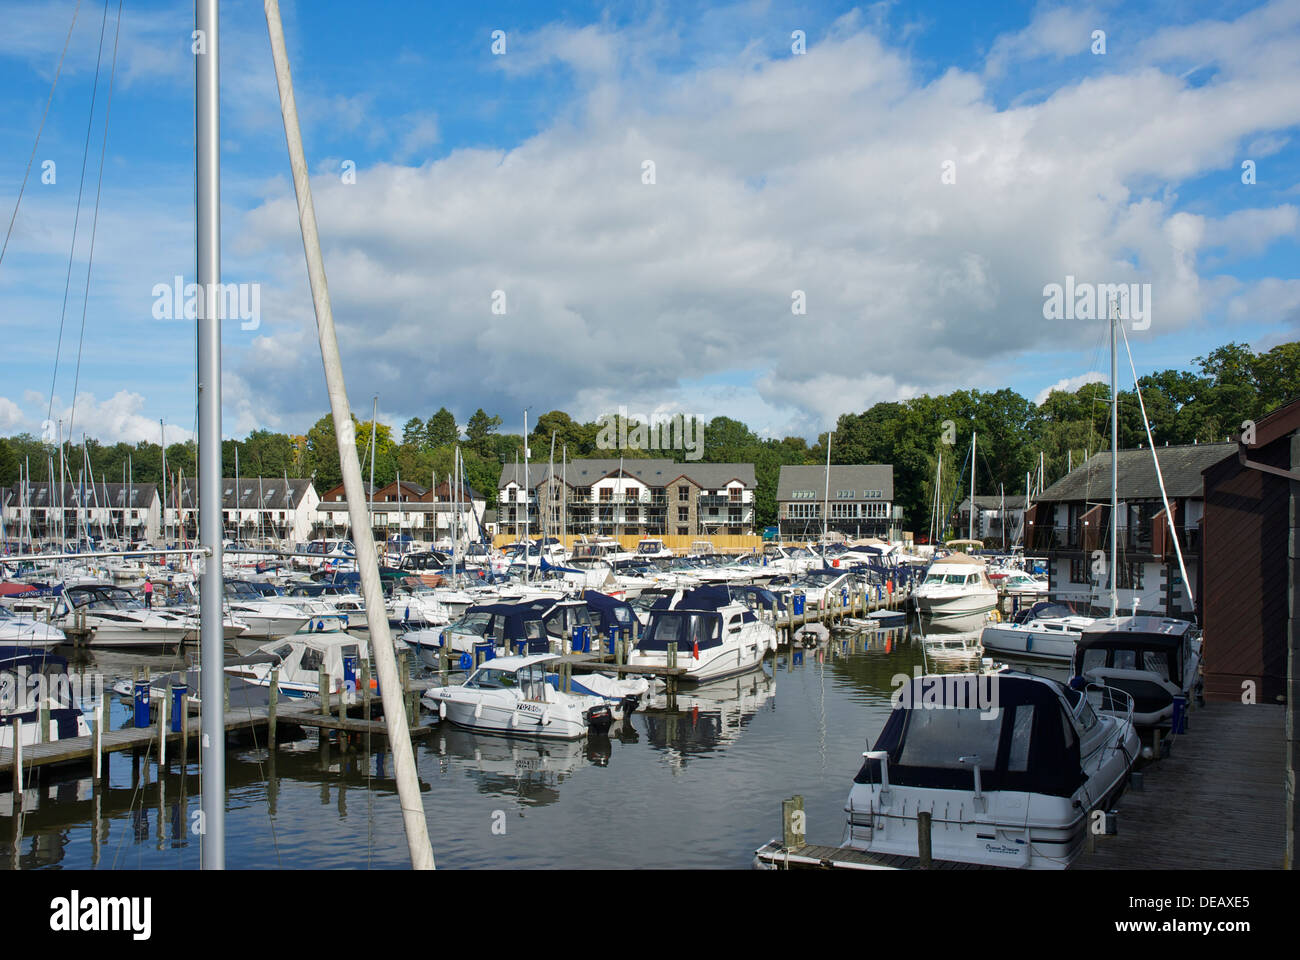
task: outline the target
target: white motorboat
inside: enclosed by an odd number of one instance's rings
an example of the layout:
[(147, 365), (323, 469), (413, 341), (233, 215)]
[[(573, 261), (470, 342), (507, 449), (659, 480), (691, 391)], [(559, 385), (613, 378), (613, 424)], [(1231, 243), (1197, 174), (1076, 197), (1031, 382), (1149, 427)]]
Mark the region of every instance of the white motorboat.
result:
[(257, 686), (270, 686), (272, 669), (278, 669), (277, 689), (281, 695), (295, 699), (318, 696), (321, 673), (325, 672), (330, 693), (344, 693), (349, 703), (361, 696), (362, 661), (369, 661), (369, 645), (344, 631), (335, 631), (299, 633), (263, 644), (252, 655), (224, 668), (226, 673)]
[(50, 623), (66, 633), (73, 630), (86, 632), (89, 644), (95, 646), (179, 646), (199, 625), (191, 616), (177, 612), (151, 609), (124, 588), (106, 584), (80, 584), (67, 587), (53, 608)]
[(30, 648), (50, 648), (67, 641), (63, 631), (53, 625), (30, 616), (20, 616), (0, 605), (0, 645)]
[[(1141, 746), (1131, 717), (1099, 715), (1090, 695), (1045, 678), (1003, 671), (996, 672), (917, 677), (902, 685), (894, 694), (894, 710), (856, 777), (847, 800), (848, 846), (878, 854), (918, 857), (918, 811), (931, 813), (931, 853), (936, 860), (1035, 869), (1064, 869), (1081, 851), (1093, 809), (1108, 810), (1125, 785)], [(1123, 693), (1100, 688), (1096, 691), (1127, 700)]]
[(481, 731), (543, 738), (578, 739), (591, 732), (605, 733), (613, 723), (613, 714), (606, 700), (597, 696), (561, 692), (547, 681), (547, 667), (560, 659), (555, 654), (495, 658), (488, 661), (459, 685), (430, 688), (421, 698), (424, 704), (455, 725)]
[(997, 603), (997, 592), (987, 577), (984, 563), (976, 557), (956, 553), (935, 560), (928, 569), (925, 578), (914, 590), (912, 596), (919, 612), (932, 620), (977, 618), (993, 610)]
[(1183, 620), (1150, 616), (1130, 616), (1099, 619), (1085, 629), (1075, 648), (1073, 663), (1074, 674), (1085, 682), (1100, 683), (1122, 690), (1133, 698), (1134, 722), (1143, 726), (1164, 726), (1173, 724), (1176, 698), (1182, 698), (1185, 703), (1196, 693), (1200, 683), (1201, 637), (1192, 624)]
[(990, 656), (1009, 657), (1019, 660), (1039, 660), (1068, 664), (1074, 655), (1075, 647), (1083, 631), (1095, 622), (1094, 618), (1077, 615), (1062, 603), (1039, 602), (1021, 615), (1016, 622), (996, 623), (985, 626), (981, 634), (981, 644)]
[(638, 542), (635, 556), (637, 560), (656, 559), (670, 559), (675, 556), (674, 552), (666, 546), (661, 539), (653, 538), (645, 538)]
[(760, 666), (764, 657), (774, 647), (776, 633), (772, 624), (759, 619), (744, 603), (731, 600), (725, 589), (702, 587), (684, 594), (675, 607), (668, 609), (651, 609), (644, 632), (628, 659), (628, 665), (667, 666), (669, 661), (669, 646), (675, 644), (677, 666), (686, 668), (685, 680), (701, 682), (746, 672)]
[(311, 615), (294, 604), (287, 603), (277, 597), (266, 597), (249, 582), (235, 580), (225, 580), (226, 601), (225, 607), (235, 619), (247, 626), (249, 638), (260, 638), (273, 639), (294, 634), (309, 622)]

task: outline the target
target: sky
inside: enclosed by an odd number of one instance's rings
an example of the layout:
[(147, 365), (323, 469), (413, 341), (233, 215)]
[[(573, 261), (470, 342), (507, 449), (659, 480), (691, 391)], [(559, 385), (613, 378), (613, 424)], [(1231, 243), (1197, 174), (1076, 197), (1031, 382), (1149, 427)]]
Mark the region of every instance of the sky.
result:
[[(1300, 336), (1300, 3), (926, 4), (347, 2), (285, 0), (283, 17), (350, 402), (365, 420), (377, 395), (381, 420), (396, 426), (447, 405), (462, 425), (477, 407), (503, 416), (507, 432), (556, 407), (586, 421), (619, 410), (736, 417), (764, 436), (818, 435), (842, 413), (929, 393), (1009, 387), (1034, 400), (1109, 374), (1107, 321), (1045, 315), (1049, 284), (1136, 284), (1149, 294), (1149, 315), (1126, 326), (1139, 373), (1182, 367), (1230, 340), (1265, 349)], [(123, 0), (93, 0), (0, 1), (0, 230), (10, 230), (0, 268), (0, 435), (41, 431), (46, 421), (110, 442), (185, 438), (195, 433), (195, 325), (163, 290), (195, 280), (193, 3)], [(262, 3), (221, 2), (222, 280), (240, 286), (249, 309), (223, 323), (223, 434), (242, 437), (255, 428), (302, 433), (329, 409)]]

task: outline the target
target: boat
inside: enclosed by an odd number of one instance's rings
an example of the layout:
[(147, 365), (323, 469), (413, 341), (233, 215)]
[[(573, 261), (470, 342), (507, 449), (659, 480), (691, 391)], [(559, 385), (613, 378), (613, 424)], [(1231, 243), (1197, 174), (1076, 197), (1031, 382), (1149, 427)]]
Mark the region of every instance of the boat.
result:
[(305, 626), (312, 619), (311, 614), (294, 604), (288, 603), (277, 597), (265, 597), (251, 582), (227, 579), (225, 583), (226, 609), (235, 619), (247, 627), (247, 638), (273, 639), (293, 634)]
[(635, 556), (638, 560), (653, 559), (670, 559), (675, 556), (674, 552), (666, 546), (661, 539), (653, 538), (644, 538), (638, 542)]
[(1099, 619), (1086, 628), (1075, 646), (1072, 668), (1078, 683), (1101, 683), (1124, 691), (1133, 698), (1134, 723), (1144, 727), (1175, 726), (1175, 700), (1181, 697), (1186, 703), (1200, 688), (1201, 637), (1192, 624), (1183, 620), (1150, 616), (1127, 616)]
[[(21, 741), (24, 746), (79, 737), (89, 737), (91, 732), (67, 669), (67, 660), (44, 649), (17, 647), (7, 647), (0, 651), (0, 748), (14, 749), (15, 721), (22, 721)], [(47, 710), (49, 728), (42, 734), (39, 728), (42, 708)]]
[(20, 617), (4, 606), (0, 606), (0, 650), (15, 647), (30, 649), (38, 649), (51, 648), (68, 641), (62, 630), (48, 623), (29, 617)]
[(976, 557), (959, 553), (955, 553), (937, 559), (930, 565), (923, 580), (913, 591), (912, 596), (919, 612), (933, 621), (982, 617), (995, 609), (997, 602), (997, 591), (988, 580), (984, 563)]
[(894, 694), (894, 709), (853, 782), (845, 806), (849, 847), (883, 855), (918, 856), (918, 812), (931, 815), (931, 852), (935, 860), (1015, 868), (1065, 869), (1081, 852), (1093, 810), (1109, 810), (1125, 786), (1141, 745), (1131, 717), (1098, 714), (1091, 695), (1053, 680), (1007, 671), (917, 677), (903, 684)]
[(438, 668), (440, 653), (445, 644), (454, 655), (474, 656), (476, 649), (486, 648), (497, 654), (517, 653), (542, 654), (551, 652), (553, 642), (559, 646), (579, 628), (591, 629), (591, 617), (585, 602), (571, 599), (535, 598), (521, 601), (485, 603), (473, 606), (458, 620), (442, 628), (414, 630), (402, 635), (402, 639), (418, 653), (423, 663), (430, 668)]
[(70, 631), (84, 632), (89, 636), (88, 643), (95, 646), (178, 646), (198, 628), (197, 620), (181, 613), (147, 608), (142, 601), (123, 588), (109, 584), (92, 583), (68, 586), (56, 602), (49, 622), (66, 633)]
[(745, 604), (731, 599), (726, 588), (703, 587), (684, 593), (673, 608), (651, 608), (643, 634), (628, 659), (629, 666), (667, 666), (669, 661), (669, 644), (676, 644), (676, 665), (686, 669), (684, 680), (701, 682), (746, 672), (760, 666), (765, 655), (775, 647), (776, 632), (772, 624), (763, 621)]
[(1094, 618), (1077, 615), (1064, 604), (1043, 601), (1018, 614), (1016, 622), (996, 623), (985, 626), (981, 634), (981, 644), (990, 656), (996, 656), (1045, 661), (1067, 664), (1072, 660), (1077, 642), (1084, 631), (1095, 622)]
[(592, 732), (605, 734), (613, 723), (613, 712), (602, 697), (560, 691), (547, 681), (548, 666), (558, 663), (560, 657), (550, 654), (493, 658), (477, 669), (462, 684), (429, 688), (422, 697), (422, 702), (442, 718), (458, 726), (478, 731), (557, 739), (578, 739)]
[(352, 703), (360, 693), (361, 662), (369, 660), (369, 645), (342, 630), (301, 633), (263, 644), (251, 655), (223, 667), (226, 673), (255, 686), (269, 687), (272, 670), (277, 670), (277, 689), (280, 695), (295, 699), (318, 696), (322, 670), (328, 678), (328, 688), (331, 693), (344, 693)]

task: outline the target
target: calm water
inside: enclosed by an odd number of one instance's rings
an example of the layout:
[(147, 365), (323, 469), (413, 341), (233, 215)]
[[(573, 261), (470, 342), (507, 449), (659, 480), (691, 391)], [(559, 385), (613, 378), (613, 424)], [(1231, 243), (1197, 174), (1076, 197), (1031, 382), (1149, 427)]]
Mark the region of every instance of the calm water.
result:
[[(440, 868), (653, 867), (746, 868), (754, 849), (780, 833), (781, 800), (797, 793), (805, 797), (810, 842), (839, 843), (843, 833), (843, 803), (862, 755), (886, 721), (893, 677), (923, 663), (922, 644), (905, 631), (889, 631), (790, 655), (784, 652), (745, 677), (683, 691), (673, 714), (658, 706), (635, 714), (628, 727), (574, 744), (546, 744), (461, 731), (423, 715), (434, 731), (414, 742), (430, 834)], [(281, 744), (274, 758), (253, 743), (227, 751), (227, 866), (233, 868), (404, 868), (409, 865), (389, 754), (320, 746), (314, 733), (308, 739)], [(89, 777), (47, 778), (26, 792), (20, 824), (12, 814), (12, 794), (0, 794), (0, 828), (7, 839), (0, 860), (8, 868), (198, 868), (201, 839), (189, 829), (200, 800), (197, 762), (184, 778), (171, 748), (171, 771), (160, 785), (154, 764), (142, 762), (135, 781), (129, 755), (115, 755), (97, 817)], [(171, 658), (118, 656), (100, 654), (88, 668), (128, 678), (136, 665), (171, 668)], [(933, 672), (970, 669), (971, 659), (953, 652), (927, 660)], [(127, 724), (130, 709), (113, 698), (113, 726)]]

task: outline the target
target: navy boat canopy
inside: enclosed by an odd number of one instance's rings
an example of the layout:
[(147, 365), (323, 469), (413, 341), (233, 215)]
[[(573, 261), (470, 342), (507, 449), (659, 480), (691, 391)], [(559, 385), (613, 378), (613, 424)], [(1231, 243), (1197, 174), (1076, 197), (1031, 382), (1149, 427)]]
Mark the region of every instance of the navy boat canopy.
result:
[[(896, 704), (873, 749), (889, 753), (889, 781), (897, 785), (959, 790), (973, 789), (973, 766), (959, 762), (961, 757), (978, 756), (983, 790), (1019, 791), (1068, 797), (1085, 781), (1078, 738), (1061, 698), (1082, 696), (1051, 680), (1003, 673), (992, 675), (947, 675), (916, 678), (896, 696)], [(881, 783), (880, 761), (867, 759), (854, 780), (858, 783)]]

